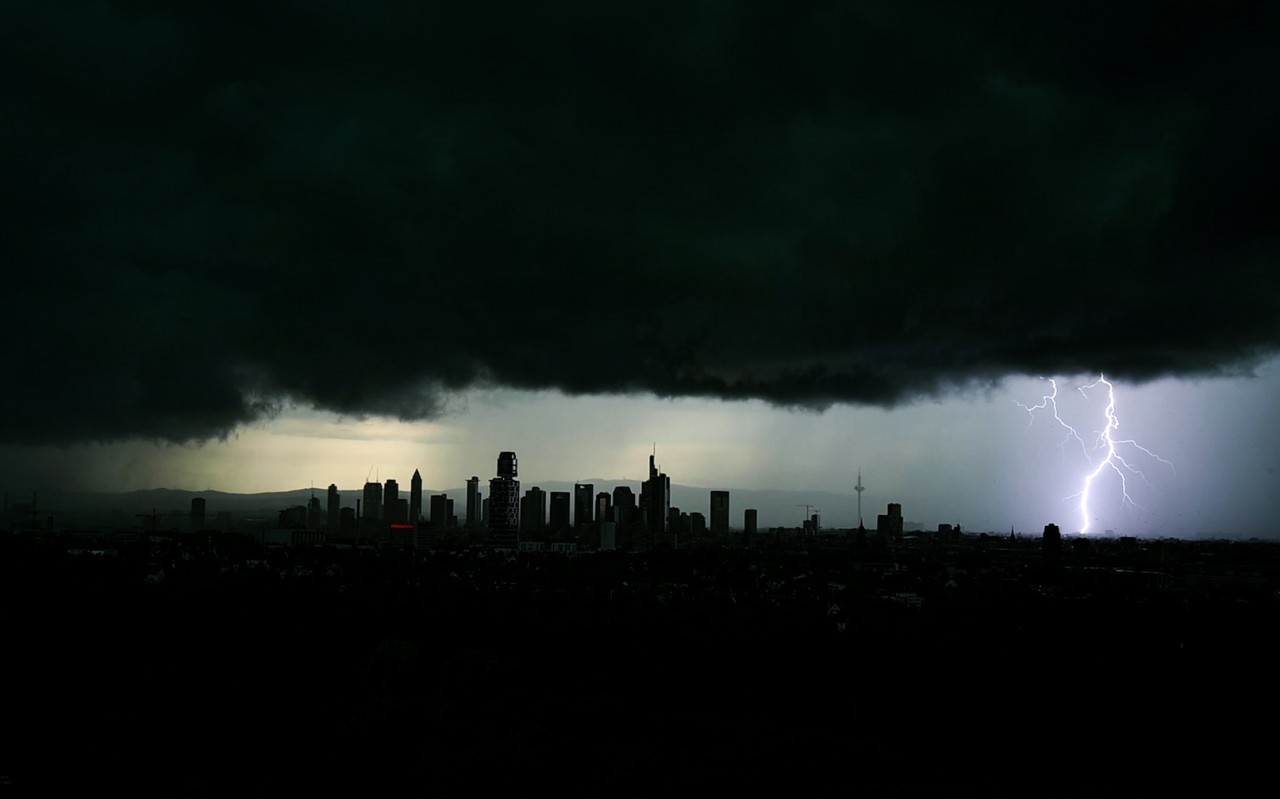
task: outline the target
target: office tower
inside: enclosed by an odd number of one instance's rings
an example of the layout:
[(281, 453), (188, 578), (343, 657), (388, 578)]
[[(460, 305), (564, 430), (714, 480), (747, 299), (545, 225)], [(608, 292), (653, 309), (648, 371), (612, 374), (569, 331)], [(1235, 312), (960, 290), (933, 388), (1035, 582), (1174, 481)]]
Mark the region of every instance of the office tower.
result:
[(517, 461), (515, 452), (505, 451), (500, 453), (497, 466), (497, 476), (490, 480), (488, 524), (489, 545), (495, 549), (506, 550), (519, 549), (519, 522), (520, 500)]
[(307, 507), (307, 529), (314, 530), (320, 529), (322, 516), (320, 499), (313, 494), (309, 499)]
[(707, 532), (707, 523), (706, 516), (699, 512), (692, 512), (687, 515), (690, 535), (694, 538), (701, 538), (705, 536)]
[(666, 474), (659, 471), (655, 464), (656, 455), (651, 454), (649, 461), (649, 479), (643, 482), (641, 494), (641, 510), (646, 530), (646, 547), (652, 548), (666, 542), (669, 526), (670, 494), (670, 479)]
[(570, 492), (564, 491), (552, 491), (549, 495), (549, 530), (556, 534), (562, 534), (570, 530)]
[(387, 479), (385, 483), (383, 494), (383, 510), (381, 518), (389, 524), (399, 523), (403, 520), (397, 518), (397, 511), (399, 502), (398, 487), (397, 481), (393, 479)]
[(335, 483), (330, 485), (327, 490), (326, 527), (331, 532), (336, 533), (340, 530), (341, 520), (341, 512), (340, 495)]
[[(674, 549), (692, 545), (693, 517), (689, 512), (684, 512), (674, 507), (669, 510), (668, 521), (668, 543)], [(705, 529), (705, 522), (703, 528)]]
[(901, 513), (901, 506), (897, 503), (889, 503), (887, 507), (887, 513), (878, 515), (877, 522), (877, 533), (882, 536), (888, 535), (893, 536), (900, 536), (903, 532), (903, 519)]
[(617, 529), (625, 533), (634, 522), (637, 517), (636, 510), (636, 498), (632, 489), (628, 486), (616, 486), (613, 493), (613, 514)]
[(593, 522), (594, 485), (589, 483), (577, 483), (574, 487), (574, 518), (573, 523), (574, 529), (580, 532)]
[(757, 532), (757, 524), (758, 514), (757, 509), (749, 508), (744, 511), (744, 534), (749, 538), (755, 536)]
[(452, 527), (457, 527), (457, 519), (455, 514), (454, 505), (454, 499), (450, 498), (447, 501), (446, 515), (447, 521), (447, 526)]
[(595, 503), (595, 517), (597, 523), (603, 523), (609, 521), (614, 521), (611, 495), (607, 492), (602, 491), (596, 494)]
[(466, 481), (466, 528), (475, 529), (479, 527), (481, 522), (481, 505), (479, 489), (479, 476), (473, 476)]
[(355, 536), (356, 528), (356, 517), (355, 510), (349, 507), (339, 509), (339, 524), (337, 529), (340, 535), (346, 538), (351, 538)]
[(377, 482), (365, 482), (363, 490), (363, 497), (362, 518), (371, 520), (375, 520), (379, 519), (382, 508), (382, 484)]
[(411, 489), (409, 507), (408, 523), (416, 525), (421, 521), (422, 513), (422, 503), (423, 485), (421, 476), (419, 470), (416, 469), (411, 479)]
[(446, 494), (439, 494), (430, 496), (430, 503), (429, 507), (430, 517), (429, 523), (436, 531), (444, 531), (449, 525), (449, 500)]
[(534, 486), (526, 492), (522, 501), (521, 514), (521, 532), (541, 532), (546, 528), (547, 494), (540, 487)]
[(1049, 568), (1055, 568), (1061, 563), (1062, 549), (1062, 541), (1059, 527), (1055, 524), (1047, 524), (1044, 528), (1042, 538), (1042, 557), (1043, 565)]
[(196, 497), (191, 500), (191, 528), (196, 531), (202, 530), (205, 526), (206, 506), (206, 502), (204, 498)]
[(714, 490), (710, 492), (710, 531), (713, 536), (727, 536), (729, 530), (730, 496), (728, 491)]

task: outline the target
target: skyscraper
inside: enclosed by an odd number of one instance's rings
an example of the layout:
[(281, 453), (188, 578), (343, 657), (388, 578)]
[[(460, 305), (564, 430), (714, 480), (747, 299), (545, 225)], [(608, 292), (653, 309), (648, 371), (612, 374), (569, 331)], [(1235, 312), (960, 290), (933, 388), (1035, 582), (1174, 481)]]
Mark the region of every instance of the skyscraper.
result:
[(641, 509), (646, 530), (646, 547), (651, 549), (666, 542), (669, 529), (670, 493), (670, 479), (665, 473), (661, 473), (655, 464), (656, 455), (651, 454), (649, 461), (649, 479), (643, 482), (641, 496)]
[(382, 485), (377, 482), (365, 482), (363, 490), (362, 517), (365, 519), (375, 520), (379, 519), (382, 509)]
[(698, 512), (692, 512), (687, 515), (689, 528), (687, 532), (695, 539), (700, 538), (706, 534), (707, 530), (707, 524), (706, 517), (702, 514)]
[(901, 507), (899, 503), (889, 503), (887, 507), (887, 513), (878, 515), (877, 522), (877, 533), (882, 536), (887, 535), (897, 537), (903, 534), (903, 519), (901, 513)]
[(307, 508), (307, 521), (306, 528), (312, 530), (319, 530), (322, 526), (322, 519), (321, 504), (319, 498), (315, 497), (314, 490), (308, 501)]
[(497, 465), (497, 476), (490, 480), (488, 529), (489, 545), (497, 549), (510, 550), (519, 548), (519, 526), (520, 496), (516, 453), (508, 451), (500, 452)]
[(613, 493), (613, 512), (617, 530), (625, 536), (636, 519), (636, 501), (635, 494), (629, 486), (616, 486)]
[(191, 528), (196, 531), (203, 530), (205, 526), (206, 508), (206, 502), (204, 498), (200, 497), (196, 497), (191, 500)]
[(744, 511), (744, 535), (749, 539), (755, 536), (757, 532), (757, 527), (758, 513), (757, 509), (749, 508)]
[(330, 485), (327, 490), (326, 524), (329, 531), (336, 534), (340, 530), (341, 514), (340, 495), (335, 483)]
[(429, 524), (437, 531), (442, 531), (448, 528), (449, 524), (449, 499), (446, 494), (431, 495), (429, 508), (430, 516)]
[(570, 530), (570, 493), (566, 491), (552, 491), (549, 495), (549, 531), (556, 534), (562, 534)]
[(610, 521), (614, 521), (612, 503), (612, 496), (607, 492), (603, 491), (596, 494), (595, 501), (595, 520), (598, 524)]
[(547, 493), (539, 487), (535, 486), (526, 492), (522, 501), (521, 514), (521, 532), (541, 532), (546, 528)]
[(394, 479), (387, 479), (385, 483), (383, 494), (383, 510), (381, 518), (389, 524), (403, 523), (402, 519), (398, 518), (399, 505), (398, 482)]
[(468, 529), (475, 529), (479, 527), (481, 522), (481, 506), (479, 490), (479, 476), (473, 476), (466, 481), (466, 519), (465, 524)]
[(1043, 565), (1048, 568), (1056, 568), (1060, 565), (1062, 557), (1062, 541), (1059, 527), (1053, 523), (1044, 525), (1041, 544)]
[(574, 516), (573, 525), (575, 530), (581, 532), (594, 521), (593, 509), (594, 497), (594, 485), (589, 483), (576, 483), (574, 487)]
[(407, 520), (408, 524), (416, 525), (421, 521), (422, 513), (422, 499), (423, 485), (421, 476), (419, 470), (416, 469), (411, 479), (411, 490), (409, 506), (409, 517)]
[(713, 536), (727, 536), (729, 531), (730, 497), (729, 491), (721, 490), (712, 490), (710, 494), (710, 531)]

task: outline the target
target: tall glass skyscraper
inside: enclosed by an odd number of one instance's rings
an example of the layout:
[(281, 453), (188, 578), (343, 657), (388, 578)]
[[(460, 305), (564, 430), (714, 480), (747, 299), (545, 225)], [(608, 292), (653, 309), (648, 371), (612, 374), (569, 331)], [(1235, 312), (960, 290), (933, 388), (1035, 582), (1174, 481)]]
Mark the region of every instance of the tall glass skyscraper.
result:
[(516, 453), (508, 451), (500, 452), (497, 465), (497, 476), (490, 480), (488, 524), (489, 546), (498, 549), (517, 549), (519, 545), (520, 495)]

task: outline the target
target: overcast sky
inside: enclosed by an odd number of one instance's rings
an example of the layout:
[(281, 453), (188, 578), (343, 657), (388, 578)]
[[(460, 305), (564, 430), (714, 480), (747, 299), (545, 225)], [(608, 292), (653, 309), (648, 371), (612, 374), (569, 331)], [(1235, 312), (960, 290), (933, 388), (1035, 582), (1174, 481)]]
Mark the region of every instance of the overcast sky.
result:
[[(1274, 4), (841, 2), (448, 4), (335, 0), (318, 4), (16, 3), (0, 33), (0, 59), (10, 80), (0, 89), (6, 385), (0, 396), (0, 477), (11, 492), (57, 481), (67, 488), (187, 487), (247, 491), (362, 482), (370, 468), (406, 482), (414, 467), (441, 489), (492, 471), (498, 449), (516, 449), (525, 479), (640, 478), (653, 443), (675, 483), (845, 490), (863, 467), (869, 505), (896, 500), (925, 524), (964, 516), (1037, 531), (1053, 515), (1069, 530), (1070, 495), (1101, 453), (1061, 447), (1056, 421), (1026, 415), (1053, 375), (1092, 435), (1103, 399), (1075, 390), (1104, 374), (1116, 383), (1119, 430), (1174, 464), (1134, 457), (1133, 508), (1097, 515), (1099, 530), (1273, 532), (1276, 356), (1280, 335), (1280, 186), (1277, 15)], [(1096, 501), (1122, 507), (1100, 482)]]

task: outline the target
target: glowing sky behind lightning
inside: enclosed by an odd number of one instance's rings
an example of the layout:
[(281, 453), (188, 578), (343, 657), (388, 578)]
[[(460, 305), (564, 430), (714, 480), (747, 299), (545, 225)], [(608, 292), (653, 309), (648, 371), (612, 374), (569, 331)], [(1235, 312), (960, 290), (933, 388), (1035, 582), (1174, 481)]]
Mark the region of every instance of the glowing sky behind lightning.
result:
[(1145, 475), (1129, 463), (1117, 449), (1118, 445), (1128, 445), (1172, 468), (1172, 464), (1130, 439), (1115, 440), (1113, 432), (1121, 427), (1115, 411), (1116, 399), (1113, 385), (1101, 375), (1096, 382), (1078, 389), (1083, 393), (1100, 385), (1105, 385), (1107, 390), (1106, 421), (1098, 436), (1097, 448), (1105, 451), (1096, 468), (1086, 476), (1080, 495), (1080, 508), (1082, 521), (1081, 534), (1088, 533), (1090, 528), (1089, 495), (1094, 480), (1105, 470), (1109, 469), (1118, 476), (1124, 502), (1137, 506), (1128, 491), (1126, 473), (1137, 475), (1145, 481)]
[(1033, 422), (1037, 411), (1049, 411), (1057, 423), (1068, 432), (1062, 443), (1063, 448), (1072, 440), (1079, 443), (1084, 456), (1094, 466), (1084, 477), (1079, 491), (1064, 499), (1079, 498), (1078, 507), (1081, 521), (1079, 531), (1081, 535), (1090, 533), (1092, 516), (1090, 508), (1090, 497), (1095, 481), (1106, 471), (1116, 474), (1122, 503), (1144, 511), (1129, 492), (1128, 476), (1136, 476), (1149, 484), (1145, 474), (1124, 457), (1120, 447), (1131, 448), (1173, 470), (1173, 464), (1131, 439), (1116, 439), (1113, 433), (1121, 427), (1116, 411), (1115, 386), (1100, 374), (1093, 383), (1077, 387), (1078, 393), (1088, 401), (1091, 391), (1105, 385), (1106, 403), (1102, 413), (1102, 426), (1096, 431), (1093, 447), (1088, 445), (1073, 425), (1064, 420), (1059, 409), (1057, 380), (1049, 379), (1051, 390), (1035, 405), (1017, 404), (1027, 412)]

